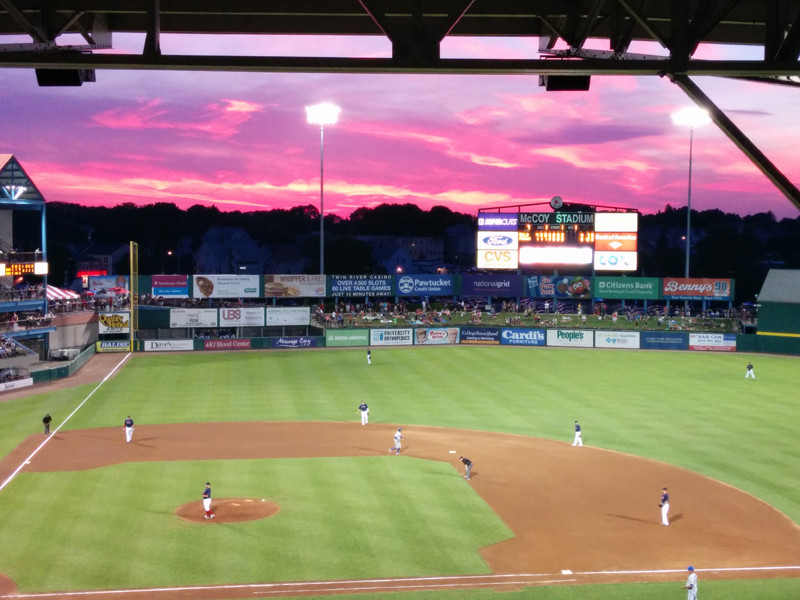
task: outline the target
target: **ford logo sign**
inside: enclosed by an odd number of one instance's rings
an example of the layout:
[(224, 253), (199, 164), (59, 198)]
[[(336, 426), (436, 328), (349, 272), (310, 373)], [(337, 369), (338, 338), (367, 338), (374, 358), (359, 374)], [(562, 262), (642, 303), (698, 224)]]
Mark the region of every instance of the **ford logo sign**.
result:
[(509, 236), (499, 235), (491, 235), (485, 237), (482, 239), (483, 243), (489, 246), (496, 247), (503, 247), (511, 245), (514, 239)]

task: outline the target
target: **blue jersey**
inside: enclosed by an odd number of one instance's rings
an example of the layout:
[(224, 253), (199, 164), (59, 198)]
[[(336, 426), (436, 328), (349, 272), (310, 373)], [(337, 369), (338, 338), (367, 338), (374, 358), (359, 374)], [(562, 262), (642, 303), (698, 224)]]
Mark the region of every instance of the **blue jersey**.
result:
[(361, 403), (358, 408), (363, 412), (364, 411), (368, 410), (368, 407), (366, 403)]
[(579, 424), (577, 423), (575, 423), (575, 431), (576, 433), (580, 433), (581, 432), (581, 428)]
[(134, 425), (134, 423), (132, 419), (128, 418), (129, 419), (126, 419), (124, 423), (125, 427), (133, 427)]
[(664, 504), (668, 503), (669, 501), (669, 494), (665, 492), (665, 493), (662, 494), (661, 499), (661, 503)]
[(211, 498), (211, 489), (210, 487), (206, 487), (203, 492), (203, 498)]

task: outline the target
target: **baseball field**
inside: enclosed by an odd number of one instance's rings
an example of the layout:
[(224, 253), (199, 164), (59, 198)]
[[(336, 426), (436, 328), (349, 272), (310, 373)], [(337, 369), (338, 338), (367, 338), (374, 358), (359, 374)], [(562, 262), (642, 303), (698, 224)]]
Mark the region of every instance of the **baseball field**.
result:
[[(374, 349), (368, 366), (364, 349), (220, 353), (97, 355), (72, 378), (0, 396), (0, 598), (224, 598), (340, 595), (384, 599), (401, 591), (414, 600), (449, 600), (457, 598), (560, 599), (683, 598), (687, 564), (698, 570), (702, 598), (790, 600), (800, 596), (800, 446), (798, 442), (800, 363), (793, 357), (717, 353), (453, 346)], [(671, 494), (670, 527), (660, 527), (659, 497), (665, 485)], [(212, 484), (215, 519), (203, 519), (201, 496), (206, 480)], [(133, 442), (126, 445), (122, 424), (128, 414), (136, 421)], [(398, 427), (403, 429), (403, 450), (398, 457), (388, 452)], [(571, 447), (575, 419), (583, 426), (584, 447)], [(370, 406), (370, 424), (362, 426), (356, 409), (363, 400)], [(41, 418), (48, 411), (53, 417), (51, 436), (42, 435)], [(461, 454), (474, 462), (471, 481), (464, 480)], [(755, 365), (756, 380), (744, 378), (747, 361)]]

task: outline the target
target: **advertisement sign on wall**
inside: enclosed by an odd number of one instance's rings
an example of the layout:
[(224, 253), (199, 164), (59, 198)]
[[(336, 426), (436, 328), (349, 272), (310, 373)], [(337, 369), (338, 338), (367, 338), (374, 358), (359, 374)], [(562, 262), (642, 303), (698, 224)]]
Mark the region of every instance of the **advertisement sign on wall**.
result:
[(217, 309), (202, 309), (174, 308), (170, 310), (170, 328), (189, 327), (218, 327), (218, 313)]
[(671, 300), (688, 300), (699, 299), (730, 300), (732, 291), (731, 279), (695, 278), (662, 278), (662, 294), (664, 299)]
[(301, 325), (305, 326), (310, 324), (310, 307), (270, 307), (266, 307), (266, 318), (267, 326), (280, 326)]
[(616, 331), (595, 331), (595, 347), (602, 348), (640, 349), (640, 332)]
[(393, 295), (393, 275), (330, 275), (329, 280), (330, 288), (328, 296), (344, 297), (363, 296), (389, 296)]
[(174, 298), (189, 298), (189, 292), (188, 275), (152, 275), (151, 290), (153, 296), (158, 296)]
[(107, 334), (130, 333), (130, 313), (127, 311), (119, 312), (104, 312), (98, 313), (98, 330), (99, 334)]
[(296, 349), (317, 347), (317, 338), (308, 336), (292, 336), (290, 337), (276, 337), (270, 338), (270, 347), (278, 349)]
[(554, 297), (580, 299), (587, 299), (592, 297), (591, 284), (591, 278), (587, 275), (572, 275), (568, 276), (531, 276), (526, 278), (526, 283), (530, 297), (546, 297), (550, 298)]
[(369, 343), (369, 330), (364, 329), (360, 330), (333, 330), (327, 329), (325, 332), (325, 345), (328, 347), (344, 347), (367, 346)]
[(413, 345), (413, 330), (409, 328), (402, 328), (400, 329), (375, 329), (370, 331), (370, 345), (376, 346)]
[(416, 344), (436, 345), (447, 344), (459, 344), (459, 328), (454, 327), (448, 328), (416, 328), (414, 338)]
[(478, 344), (495, 345), (500, 343), (500, 328), (478, 327), (460, 327), (460, 344)]
[(640, 335), (640, 348), (645, 349), (670, 350), (688, 350), (689, 344), (689, 339), (688, 334), (679, 332), (671, 332), (665, 331), (661, 332), (649, 331), (642, 331)]
[(144, 351), (193, 351), (193, 340), (189, 339), (190, 340), (144, 340)]
[(96, 344), (96, 352), (130, 352), (130, 341), (98, 341)]
[(710, 351), (736, 352), (736, 334), (692, 333), (689, 333), (689, 350)]
[(281, 274), (279, 275), (265, 275), (264, 292), (264, 297), (314, 297), (321, 298), (325, 296), (326, 286), (326, 275), (299, 274)]
[(517, 275), (504, 275), (500, 274), (486, 275), (480, 275), (466, 274), (462, 276), (462, 295), (494, 296), (499, 297), (522, 296), (522, 277)]
[(257, 298), (262, 296), (259, 287), (259, 275), (224, 275), (193, 275), (193, 298)]
[(225, 339), (203, 339), (204, 350), (245, 350), (251, 348), (251, 339), (247, 338), (238, 339), (236, 338), (229, 338)]
[(519, 265), (519, 255), (517, 250), (481, 249), (477, 251), (477, 267), (481, 269), (517, 269)]
[(397, 279), (397, 294), (400, 296), (452, 296), (454, 293), (453, 275), (421, 275), (399, 275)]
[(219, 309), (219, 327), (243, 327), (247, 326), (262, 327), (265, 325), (265, 313), (263, 307), (227, 307)]
[(95, 294), (112, 293), (124, 293), (129, 290), (128, 275), (114, 275), (110, 276), (89, 276), (88, 289)]
[(588, 347), (590, 348), (594, 346), (594, 340), (593, 331), (589, 330), (561, 330), (547, 329), (547, 346), (577, 347)]
[(658, 278), (633, 277), (616, 277), (598, 276), (594, 278), (595, 292), (596, 297), (607, 299), (650, 299), (655, 300), (660, 297), (660, 287)]
[(501, 231), (509, 231), (518, 232), (518, 213), (497, 213), (479, 212), (477, 217), (478, 231), (490, 230)]
[(545, 330), (541, 329), (515, 328), (502, 330), (501, 344), (507, 345), (545, 346), (546, 342), (546, 337)]

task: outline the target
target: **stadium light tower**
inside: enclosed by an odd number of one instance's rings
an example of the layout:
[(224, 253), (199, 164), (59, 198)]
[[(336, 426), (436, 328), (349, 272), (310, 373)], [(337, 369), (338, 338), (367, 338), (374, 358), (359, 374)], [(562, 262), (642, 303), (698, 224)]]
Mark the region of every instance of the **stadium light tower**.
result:
[(671, 115), (674, 124), (680, 126), (689, 126), (690, 130), (689, 159), (688, 184), (687, 211), (686, 246), (685, 263), (685, 278), (689, 278), (690, 272), (690, 238), (691, 216), (691, 193), (692, 171), (693, 147), (693, 132), (695, 127), (705, 125), (711, 122), (710, 118), (707, 111), (696, 107), (687, 107)]
[(331, 103), (323, 103), (305, 107), (308, 123), (314, 125), (319, 125), (320, 129), (320, 274), (324, 274), (324, 206), (323, 201), (324, 177), (324, 126), (336, 124), (341, 108)]

